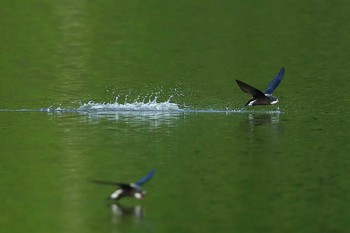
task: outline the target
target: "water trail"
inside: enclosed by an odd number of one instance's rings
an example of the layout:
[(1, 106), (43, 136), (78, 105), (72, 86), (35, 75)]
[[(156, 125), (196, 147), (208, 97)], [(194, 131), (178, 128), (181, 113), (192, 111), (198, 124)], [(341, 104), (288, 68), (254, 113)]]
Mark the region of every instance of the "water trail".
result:
[(127, 95), (123, 103), (118, 103), (118, 97), (116, 97), (115, 103), (97, 103), (93, 101), (89, 101), (89, 102), (82, 105), (76, 111), (83, 112), (101, 112), (132, 111), (182, 111), (177, 103), (170, 103), (171, 96), (167, 101), (163, 102), (158, 102), (158, 98), (156, 95), (153, 100), (149, 98), (148, 102), (143, 101), (139, 101), (139, 96), (133, 102), (129, 103), (127, 101)]
[[(226, 107), (222, 109), (200, 108), (192, 107), (177, 103), (176, 100), (172, 102), (173, 98), (179, 95), (176, 93), (171, 95), (164, 101), (159, 101), (161, 91), (154, 94), (140, 95), (140, 94), (134, 97), (130, 96), (130, 93), (123, 96), (117, 95), (114, 102), (110, 103), (106, 102), (99, 103), (92, 100), (85, 103), (75, 101), (73, 107), (69, 106), (65, 107), (61, 105), (38, 109), (28, 109), (24, 108), (15, 110), (4, 109), (0, 109), (0, 112), (8, 111), (19, 112), (33, 112), (37, 111), (41, 112), (58, 113), (86, 113), (109, 114), (117, 113), (130, 114), (138, 113), (147, 114), (154, 114), (156, 111), (158, 114), (169, 113), (228, 113), (226, 114), (235, 113), (240, 113), (244, 114), (246, 113), (269, 114), (279, 114), (284, 112), (278, 107), (274, 109), (266, 107), (262, 108), (254, 107), (256, 108), (230, 108)], [(129, 99), (134, 99), (130, 103)]]

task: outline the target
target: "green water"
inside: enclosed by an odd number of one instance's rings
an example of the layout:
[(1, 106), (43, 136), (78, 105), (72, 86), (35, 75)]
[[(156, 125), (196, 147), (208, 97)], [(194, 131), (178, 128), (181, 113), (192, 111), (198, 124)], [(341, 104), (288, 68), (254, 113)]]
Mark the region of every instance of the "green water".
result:
[[(0, 2), (0, 101), (0, 162), (0, 232), (269, 232), (347, 232), (350, 226), (350, 164), (349, 101), (348, 82), (350, 70), (350, 4), (346, 1), (138, 1), (53, 1), (38, 0)], [(234, 82), (237, 78), (263, 90), (282, 65), (286, 68), (285, 77), (274, 93), (280, 100), (278, 112), (275, 107), (258, 107), (248, 110), (238, 111), (249, 98)], [(147, 196), (144, 200), (122, 199), (119, 204), (107, 202), (106, 198), (114, 191), (113, 187), (92, 184), (88, 179), (102, 179), (125, 182), (134, 182), (153, 168), (157, 170), (155, 177), (145, 185)], [(75, 111), (84, 104), (92, 100), (96, 103), (114, 103), (117, 96), (121, 105), (157, 99), (158, 104), (169, 100), (187, 111), (107, 111)], [(53, 111), (40, 111), (49, 108)]]

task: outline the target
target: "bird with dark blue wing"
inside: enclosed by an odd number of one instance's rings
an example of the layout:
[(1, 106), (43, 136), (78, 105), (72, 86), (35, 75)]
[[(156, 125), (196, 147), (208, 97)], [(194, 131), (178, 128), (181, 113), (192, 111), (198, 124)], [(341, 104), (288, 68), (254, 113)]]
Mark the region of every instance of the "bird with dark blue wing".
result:
[(142, 187), (143, 183), (144, 184), (151, 179), (154, 175), (156, 171), (153, 169), (147, 174), (135, 183), (123, 183), (107, 181), (95, 180), (91, 180), (92, 182), (100, 184), (118, 186), (118, 189), (111, 194), (109, 198), (113, 200), (118, 200), (123, 197), (134, 197), (137, 199), (141, 199), (145, 196), (146, 192)]
[(278, 98), (272, 95), (273, 92), (277, 87), (280, 83), (284, 75), (285, 71), (284, 67), (282, 67), (271, 82), (269, 84), (265, 92), (263, 92), (241, 81), (236, 79), (236, 81), (240, 88), (245, 92), (252, 95), (252, 97), (244, 106), (266, 105), (271, 105), (275, 104), (279, 102)]

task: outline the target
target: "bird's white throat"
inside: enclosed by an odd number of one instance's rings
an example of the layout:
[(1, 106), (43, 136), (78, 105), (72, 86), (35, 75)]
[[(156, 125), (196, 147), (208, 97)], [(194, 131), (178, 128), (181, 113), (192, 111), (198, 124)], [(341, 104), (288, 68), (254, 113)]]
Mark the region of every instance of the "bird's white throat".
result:
[(271, 105), (278, 103), (280, 101), (277, 99), (273, 101), (272, 100)]

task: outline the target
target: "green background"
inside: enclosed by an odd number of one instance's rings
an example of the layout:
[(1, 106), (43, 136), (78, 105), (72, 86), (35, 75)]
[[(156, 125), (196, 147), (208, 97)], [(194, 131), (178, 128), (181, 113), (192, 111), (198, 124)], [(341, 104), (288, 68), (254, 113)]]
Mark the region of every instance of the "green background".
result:
[[(223, 1), (182, 1), (123, 1), (47, 0), (19, 1), (0, 1), (0, 188), (0, 232), (290, 232), (348, 232), (350, 215), (349, 106), (348, 82), (350, 70), (350, 3), (344, 0), (336, 1)], [(159, 102), (167, 101), (172, 95), (171, 102), (188, 111), (180, 112), (75, 112), (82, 104), (92, 100), (98, 103), (124, 102), (131, 103), (139, 98), (157, 98)], [(282, 65), (286, 70), (285, 77), (274, 94), (280, 99), (281, 114), (275, 108), (257, 107), (252, 110), (236, 112), (226, 111), (240, 109), (249, 98), (235, 83), (236, 78), (263, 90)], [(145, 187), (148, 196), (143, 200), (123, 199), (118, 206), (105, 200), (114, 189), (89, 183), (87, 179), (102, 179), (133, 183), (153, 168), (157, 169), (157, 174)], [(64, 108), (71, 111), (42, 112), (40, 108)]]

